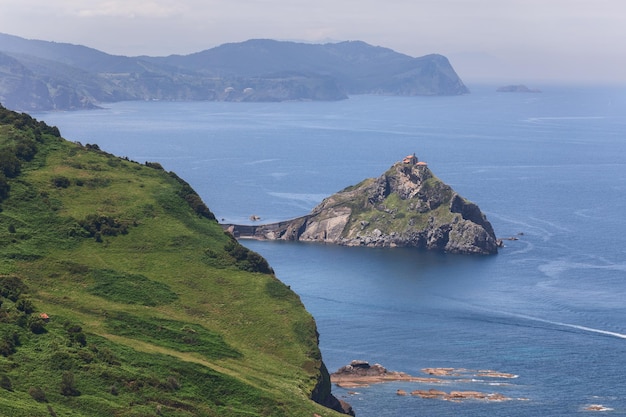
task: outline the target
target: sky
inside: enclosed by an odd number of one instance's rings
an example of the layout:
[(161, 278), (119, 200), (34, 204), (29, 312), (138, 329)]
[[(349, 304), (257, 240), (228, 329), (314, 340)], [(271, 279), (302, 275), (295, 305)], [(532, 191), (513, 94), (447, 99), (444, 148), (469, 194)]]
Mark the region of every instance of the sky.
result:
[(320, 43), (360, 39), (373, 45), (387, 47), (414, 57), (435, 53), (445, 55), (464, 81), (493, 81), (527, 84), (547, 82), (616, 83), (626, 84), (626, 2), (621, 0), (290, 0), (0, 0), (0, 32), (27, 38), (86, 45), (111, 54), (133, 56), (142, 55), (161, 56), (193, 53), (223, 44), (258, 38)]

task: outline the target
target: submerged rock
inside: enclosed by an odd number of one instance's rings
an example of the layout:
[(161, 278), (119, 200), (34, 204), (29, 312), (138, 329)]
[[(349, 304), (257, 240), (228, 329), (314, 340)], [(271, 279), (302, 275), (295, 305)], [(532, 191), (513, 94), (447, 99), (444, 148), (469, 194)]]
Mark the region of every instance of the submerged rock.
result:
[(222, 225), (236, 237), (275, 240), (294, 240), (330, 243), (349, 246), (384, 247), (409, 247), (463, 254), (495, 254), (501, 243), (496, 238), (493, 228), (477, 205), (465, 199), (436, 177), (424, 162), (419, 162), (414, 154), (397, 163), (379, 177), (367, 179), (357, 185), (349, 187), (325, 199), (306, 216), (282, 222), (263, 225)]

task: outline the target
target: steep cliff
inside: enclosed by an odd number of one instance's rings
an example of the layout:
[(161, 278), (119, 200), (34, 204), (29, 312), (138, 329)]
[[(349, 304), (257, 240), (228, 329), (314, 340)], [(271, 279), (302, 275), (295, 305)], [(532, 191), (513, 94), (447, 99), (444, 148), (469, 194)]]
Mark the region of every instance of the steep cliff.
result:
[(264, 416), (288, 417), (334, 416), (351, 411), (332, 395), (328, 372), (322, 361), (315, 322), (296, 294), (276, 278), (266, 260), (225, 234), (206, 205), (186, 182), (157, 163), (140, 164), (105, 153), (96, 145), (72, 143), (62, 139), (57, 128), (0, 107), (0, 416), (22, 417), (67, 415), (96, 417), (121, 416)]
[(387, 247), (410, 247), (464, 254), (496, 254), (499, 244), (491, 225), (477, 205), (463, 198), (434, 175), (425, 163), (417, 161), (416, 156), (410, 156), (396, 163), (380, 177), (367, 179), (325, 199), (306, 216), (275, 224), (252, 226), (225, 225), (235, 236), (262, 239), (294, 240), (330, 243), (349, 246)]

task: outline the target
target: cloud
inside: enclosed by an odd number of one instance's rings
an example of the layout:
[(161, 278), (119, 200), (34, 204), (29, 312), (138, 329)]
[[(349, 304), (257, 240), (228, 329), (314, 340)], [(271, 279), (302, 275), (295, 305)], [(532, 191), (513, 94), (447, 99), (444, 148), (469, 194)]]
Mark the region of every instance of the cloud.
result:
[[(121, 0), (0, 0), (0, 31), (24, 37), (83, 44), (111, 53), (127, 55), (160, 55), (192, 53), (228, 42), (237, 42), (252, 38), (267, 38), (316, 42), (335, 40), (362, 40), (372, 44), (391, 48), (413, 56), (435, 53), (459, 57), (489, 56), (513, 73), (552, 78), (626, 78), (616, 69), (626, 67), (626, 56), (615, 51), (626, 39), (626, 10), (622, 0), (463, 0)], [(480, 72), (480, 62), (476, 61), (470, 67)]]
[(187, 11), (183, 1), (162, 1), (126, 0), (107, 0), (87, 3), (85, 2), (78, 2), (70, 8), (65, 10), (68, 12), (82, 18), (111, 17), (134, 18), (140, 17), (145, 18), (153, 18), (162, 19), (184, 14)]
[(104, 17), (129, 18), (135, 18), (140, 17), (161, 19), (176, 16), (181, 16), (191, 13), (188, 6), (190, 2), (170, 0), (92, 0), (88, 1), (80, 0), (57, 0), (53, 1), (39, 0), (22, 0), (12, 5), (10, 10), (3, 10), (7, 6), (3, 5), (9, 0), (0, 0), (0, 12), (4, 14), (37, 17), (45, 14), (50, 17), (66, 19), (79, 18), (100, 18)]

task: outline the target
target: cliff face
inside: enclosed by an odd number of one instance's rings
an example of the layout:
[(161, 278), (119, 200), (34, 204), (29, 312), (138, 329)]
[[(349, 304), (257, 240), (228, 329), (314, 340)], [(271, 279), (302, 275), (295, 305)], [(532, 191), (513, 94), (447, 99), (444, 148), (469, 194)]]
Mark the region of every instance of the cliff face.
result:
[(386, 247), (409, 247), (463, 254), (495, 254), (499, 244), (491, 225), (477, 205), (466, 200), (435, 176), (425, 163), (417, 162), (417, 158), (412, 157), (395, 164), (380, 177), (368, 179), (355, 186), (350, 187), (325, 199), (306, 216), (275, 224), (254, 226), (225, 225), (235, 236), (262, 239), (294, 240), (330, 243), (348, 246)]
[(311, 399), (319, 404), (336, 411), (342, 414), (346, 414), (352, 416), (356, 416), (355, 412), (350, 404), (342, 400), (338, 399), (332, 394), (331, 389), (332, 384), (330, 375), (324, 363), (322, 363), (320, 375), (319, 375), (317, 384), (311, 395)]

